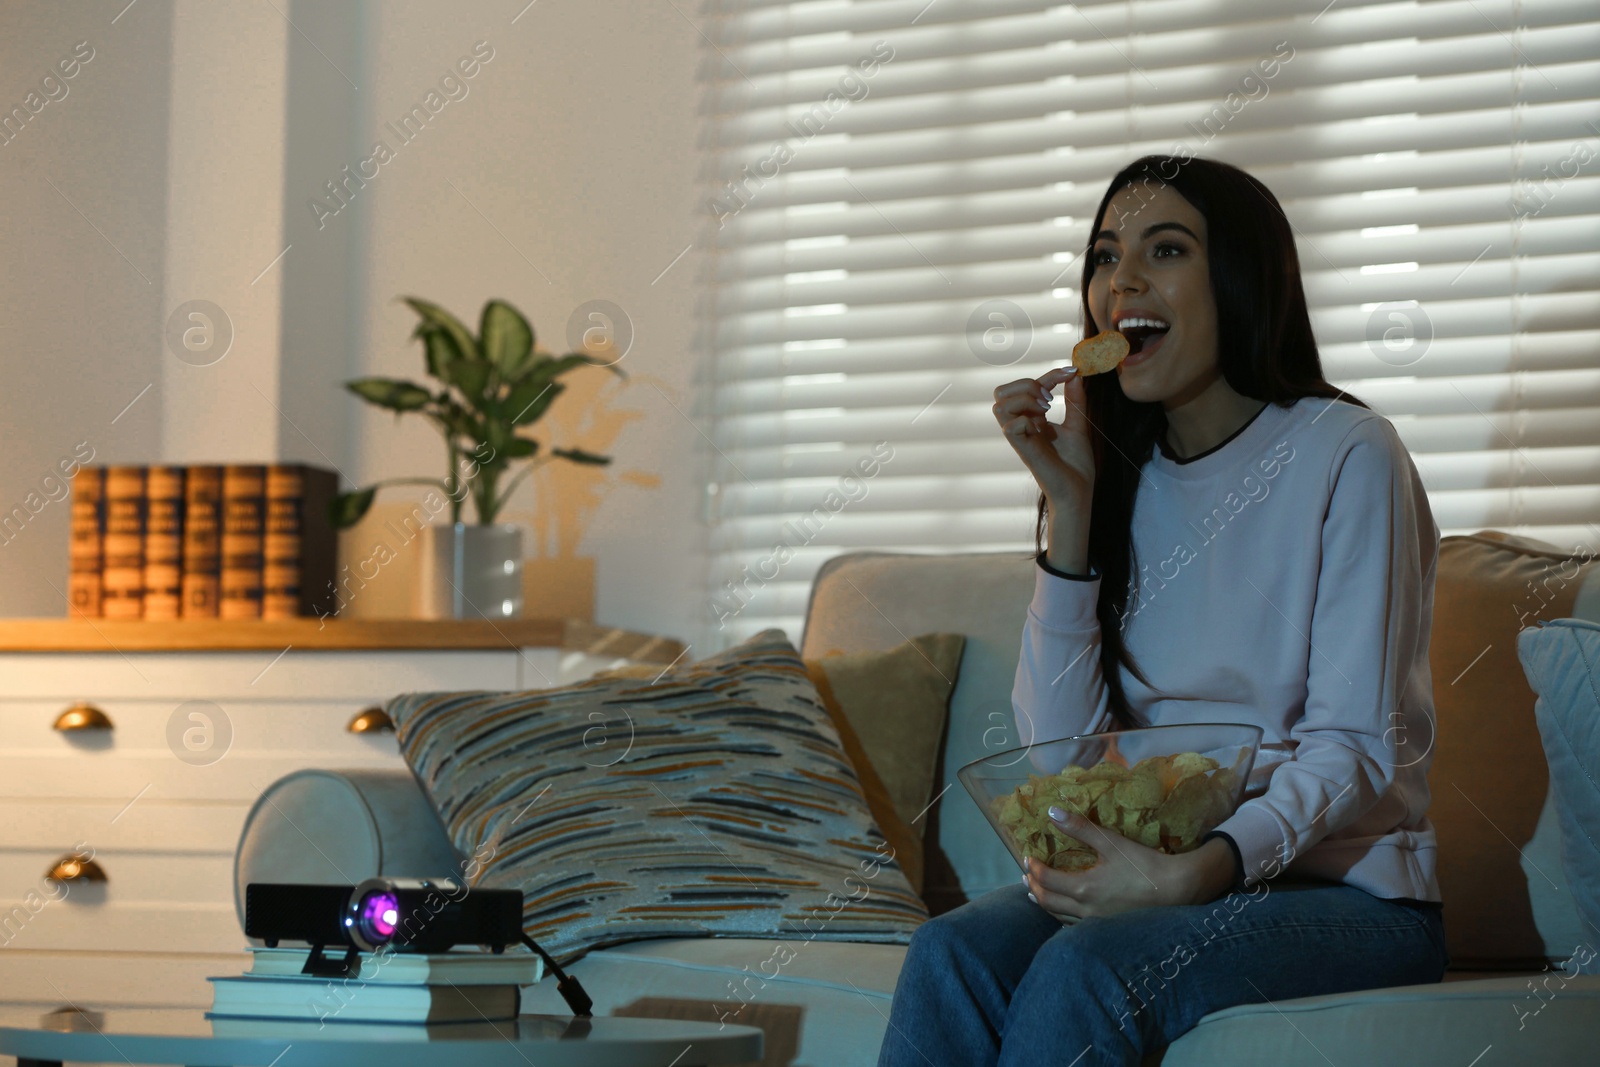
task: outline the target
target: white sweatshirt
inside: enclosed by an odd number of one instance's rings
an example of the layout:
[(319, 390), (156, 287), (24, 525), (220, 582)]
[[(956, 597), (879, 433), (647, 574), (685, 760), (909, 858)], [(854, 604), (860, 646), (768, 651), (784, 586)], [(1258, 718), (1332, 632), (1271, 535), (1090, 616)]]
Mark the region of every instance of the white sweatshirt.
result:
[[(1435, 734), (1428, 650), (1439, 534), (1417, 472), (1392, 425), (1380, 415), (1346, 402), (1307, 397), (1285, 408), (1269, 403), (1229, 440), (1182, 462), (1159, 448), (1142, 470), (1131, 527), (1136, 567), (1123, 624), (1126, 645), (1159, 693), (1120, 668), (1129, 704), (1151, 725), (1211, 721), (1256, 724), (1264, 730), (1262, 749), (1240, 808), (1216, 828), (1236, 845), (1246, 887), (1283, 870), (1353, 885), (1379, 897), (1439, 901), (1427, 778)], [(1039, 740), (1113, 729), (1099, 656), (1101, 630), (1094, 611), (1101, 578), (1069, 578), (1045, 569), (1040, 558), (1012, 698), (1021, 737)]]

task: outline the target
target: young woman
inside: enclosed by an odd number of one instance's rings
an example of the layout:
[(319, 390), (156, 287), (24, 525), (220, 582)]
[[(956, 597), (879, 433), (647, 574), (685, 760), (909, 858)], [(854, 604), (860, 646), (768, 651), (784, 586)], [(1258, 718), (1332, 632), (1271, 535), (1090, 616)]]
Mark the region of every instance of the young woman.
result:
[[(926, 922), (912, 939), (897, 986), (879, 1065), (1136, 1064), (1224, 1007), (1441, 979), (1446, 963), (1426, 777), (1434, 737), (1428, 652), (1438, 532), (1414, 466), (1390, 423), (1324, 381), (1290, 227), (1272, 193), (1244, 171), (1209, 159), (1149, 156), (1117, 173), (1102, 199), (1082, 271), (1085, 336), (1120, 328), (1134, 348), (1115, 372), (1082, 379), (1068, 366), (996, 388), (994, 416), (1040, 488), (1035, 592), (1025, 620), (1013, 698), (1020, 736), (1039, 739), (1178, 722), (1243, 722), (1264, 728), (1263, 746), (1242, 805), (1192, 852), (1168, 856), (1053, 808), (1052, 819), (1099, 854), (1092, 869), (1067, 873), (1029, 861), (1021, 881)], [(1049, 421), (1050, 391), (1062, 387), (1063, 421)]]

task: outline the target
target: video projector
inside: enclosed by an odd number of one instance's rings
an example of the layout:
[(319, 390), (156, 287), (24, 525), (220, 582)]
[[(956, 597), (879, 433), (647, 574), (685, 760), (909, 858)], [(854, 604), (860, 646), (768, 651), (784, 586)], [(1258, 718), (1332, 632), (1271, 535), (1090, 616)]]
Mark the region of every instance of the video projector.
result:
[[(245, 933), (274, 948), (283, 940), (303, 941), (313, 946), (302, 972), (315, 975), (355, 975), (361, 951), (443, 952), (459, 944), (485, 945), (498, 955), (507, 945), (522, 942), (522, 893), (512, 889), (470, 888), (453, 879), (385, 878), (370, 878), (356, 886), (255, 883), (246, 886)], [(326, 946), (347, 946), (343, 961), (322, 956)]]

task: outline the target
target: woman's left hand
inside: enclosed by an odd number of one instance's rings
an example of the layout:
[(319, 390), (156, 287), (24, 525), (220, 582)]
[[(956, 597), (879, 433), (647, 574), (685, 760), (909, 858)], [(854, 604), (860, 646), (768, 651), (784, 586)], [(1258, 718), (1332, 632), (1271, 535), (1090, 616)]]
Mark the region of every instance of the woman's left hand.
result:
[(1031, 858), (1025, 859), (1025, 880), (1035, 901), (1048, 912), (1065, 922), (1091, 916), (1104, 916), (1145, 907), (1195, 903), (1198, 851), (1176, 855), (1164, 853), (1112, 832), (1075, 813), (1052, 807), (1050, 817), (1064, 832), (1092, 847), (1100, 858), (1094, 867), (1078, 872), (1058, 870)]

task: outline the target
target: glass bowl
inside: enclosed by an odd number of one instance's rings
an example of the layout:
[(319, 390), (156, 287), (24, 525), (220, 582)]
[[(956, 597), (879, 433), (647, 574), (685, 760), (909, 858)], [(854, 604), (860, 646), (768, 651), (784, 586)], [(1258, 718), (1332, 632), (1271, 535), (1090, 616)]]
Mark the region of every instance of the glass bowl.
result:
[[(1076, 810), (1106, 828), (1167, 853), (1185, 852), (1197, 846), (1201, 837), (1234, 813), (1242, 799), (1264, 735), (1261, 727), (1235, 723), (1189, 723), (1072, 736), (998, 752), (963, 766), (957, 775), (1020, 866), (1028, 852), (1008, 826), (1021, 820), (1038, 828), (1031, 834), (1033, 856), (1062, 869), (1081, 870), (1093, 865), (1095, 853), (1048, 821), (1047, 807), (1053, 803)], [(1069, 765), (1090, 770), (1105, 762), (1114, 766), (1096, 769), (1073, 785), (1032, 783), (1035, 777), (1059, 776)], [(1168, 757), (1146, 765), (1137, 783), (1117, 785), (1134, 777), (1133, 767), (1154, 757)], [(1173, 765), (1170, 759), (1186, 752), (1209, 758), (1216, 766), (1190, 756)], [(1060, 805), (1062, 797), (1072, 798), (1073, 803)]]

